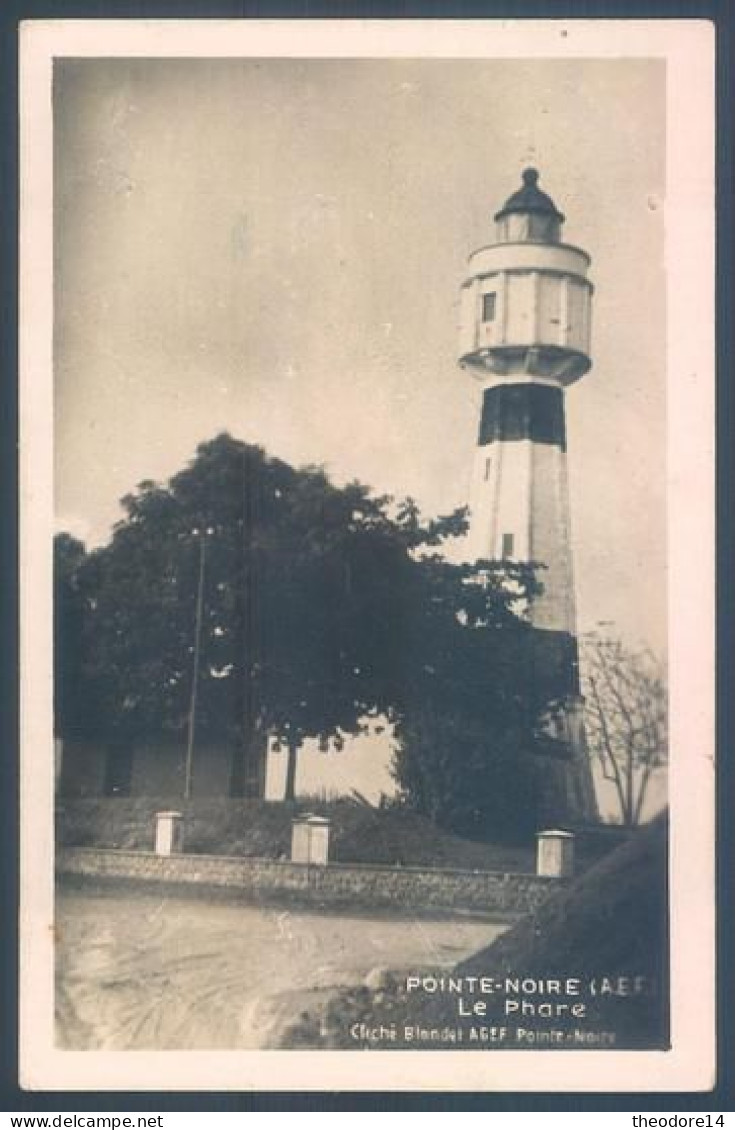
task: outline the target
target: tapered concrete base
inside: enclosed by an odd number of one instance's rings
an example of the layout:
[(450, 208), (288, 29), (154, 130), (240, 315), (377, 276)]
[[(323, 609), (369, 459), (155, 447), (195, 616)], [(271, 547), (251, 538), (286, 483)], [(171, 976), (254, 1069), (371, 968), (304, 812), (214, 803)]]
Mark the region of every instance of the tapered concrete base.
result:
[(599, 822), (599, 816), (590, 766), (587, 758), (576, 757), (565, 760), (550, 758), (535, 758), (538, 772), (537, 778), (538, 816), (540, 827), (560, 825), (567, 826), (589, 825)]

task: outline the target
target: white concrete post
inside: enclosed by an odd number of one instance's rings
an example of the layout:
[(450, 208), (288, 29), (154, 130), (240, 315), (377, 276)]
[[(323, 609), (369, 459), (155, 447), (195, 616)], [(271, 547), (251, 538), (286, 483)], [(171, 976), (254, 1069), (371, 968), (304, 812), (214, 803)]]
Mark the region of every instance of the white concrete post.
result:
[(182, 845), (182, 813), (173, 811), (160, 811), (155, 814), (155, 843), (154, 850), (157, 855), (163, 855), (167, 856), (181, 851)]
[(537, 833), (537, 875), (556, 878), (565, 878), (571, 876), (574, 871), (574, 834), (565, 831), (552, 829)]
[(309, 821), (310, 839), (309, 862), (324, 867), (328, 862), (330, 823), (327, 818), (312, 816)]
[(291, 852), (291, 861), (295, 863), (309, 863), (309, 835), (308, 816), (295, 817), (292, 821)]
[(328, 862), (330, 821), (326, 818), (307, 813), (292, 820), (291, 857), (292, 862), (325, 866)]

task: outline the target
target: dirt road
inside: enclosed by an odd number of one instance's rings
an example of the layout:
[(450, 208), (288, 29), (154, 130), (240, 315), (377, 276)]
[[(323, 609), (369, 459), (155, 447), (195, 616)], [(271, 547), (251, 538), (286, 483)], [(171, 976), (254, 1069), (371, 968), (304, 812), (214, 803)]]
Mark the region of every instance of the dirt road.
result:
[(61, 1047), (81, 1049), (273, 1048), (279, 1031), (297, 1017), (313, 990), (328, 990), (357, 982), (375, 967), (399, 969), (450, 966), (485, 945), (506, 928), (506, 924), (469, 918), (443, 919), (381, 917), (297, 911), (150, 894), (62, 891), (57, 901), (57, 1042)]

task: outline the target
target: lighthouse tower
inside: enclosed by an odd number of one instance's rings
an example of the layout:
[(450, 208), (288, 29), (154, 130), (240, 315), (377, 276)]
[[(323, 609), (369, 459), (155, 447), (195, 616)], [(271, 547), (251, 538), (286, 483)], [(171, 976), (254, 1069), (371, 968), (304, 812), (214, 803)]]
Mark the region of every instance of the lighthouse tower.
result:
[(590, 369), (590, 326), (592, 285), (586, 276), (591, 260), (583, 250), (560, 241), (564, 218), (550, 197), (539, 188), (537, 170), (525, 169), (522, 184), (495, 216), (496, 239), (470, 255), (468, 276), (462, 287), (460, 365), (482, 384), (482, 402), (470, 497), (469, 557), (537, 564), (543, 591), (531, 601), (528, 613), (538, 644), (535, 676), (542, 680), (554, 669), (557, 686), (563, 687), (563, 709), (554, 715), (559, 755), (539, 766), (542, 817), (554, 821), (588, 821), (596, 818), (595, 794), (584, 740), (578, 679), (574, 587), (566, 458), (565, 389)]

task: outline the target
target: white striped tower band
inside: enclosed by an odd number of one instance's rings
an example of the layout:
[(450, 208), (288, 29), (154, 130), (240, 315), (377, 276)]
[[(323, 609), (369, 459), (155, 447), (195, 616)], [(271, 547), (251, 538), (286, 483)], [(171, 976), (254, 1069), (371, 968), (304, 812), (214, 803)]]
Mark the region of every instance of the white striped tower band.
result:
[(495, 216), (497, 241), (470, 254), (468, 276), (462, 287), (460, 365), (482, 384), (482, 404), (470, 497), (469, 558), (536, 563), (543, 592), (532, 600), (527, 613), (540, 641), (539, 674), (544, 663), (564, 664), (565, 707), (557, 735), (567, 755), (543, 766), (542, 811), (546, 819), (568, 823), (593, 821), (598, 813), (585, 743), (577, 667), (576, 626), (564, 403), (565, 388), (590, 370), (590, 335), (592, 284), (586, 276), (591, 261), (584, 251), (560, 241), (564, 218), (548, 195), (539, 189), (536, 169), (526, 169), (521, 187)]

